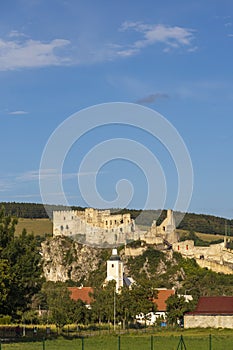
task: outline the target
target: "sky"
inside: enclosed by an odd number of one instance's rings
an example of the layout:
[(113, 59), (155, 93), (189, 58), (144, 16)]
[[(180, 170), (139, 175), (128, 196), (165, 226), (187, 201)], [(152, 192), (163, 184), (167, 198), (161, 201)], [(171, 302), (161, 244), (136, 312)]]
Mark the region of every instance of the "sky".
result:
[[(0, 123), (1, 127), (0, 150), (0, 201), (33, 202), (42, 203), (39, 176), (43, 152), (50, 137), (71, 115), (95, 105), (117, 102), (145, 107), (159, 113), (175, 128), (187, 147), (193, 167), (193, 188), (191, 201), (186, 208), (188, 212), (204, 213), (233, 219), (233, 164), (232, 160), (233, 140), (233, 2), (229, 0), (179, 0), (111, 1), (45, 0), (9, 0), (0, 2)], [(92, 114), (93, 125), (99, 122), (100, 126), (86, 132), (72, 144), (63, 161), (62, 172), (62, 185), (67, 201), (71, 205), (89, 206), (93, 194), (90, 186), (89, 201), (83, 197), (77, 177), (88, 180), (90, 175), (96, 175), (96, 185), (100, 195), (113, 205), (117, 195), (117, 183), (123, 186), (121, 192), (129, 194), (130, 200), (124, 205), (133, 208), (144, 208), (148, 189), (147, 165), (139, 167), (134, 161), (113, 154), (98, 170), (89, 167), (87, 172), (80, 171), (80, 165), (89, 151), (106, 141), (118, 138), (136, 141), (154, 154), (160, 164), (154, 172), (154, 184), (162, 185), (160, 167), (165, 179), (166, 195), (163, 204), (164, 208), (173, 207), (180, 187), (176, 163), (164, 144), (142, 128), (123, 124), (101, 125), (101, 118), (95, 110)], [(52, 165), (42, 171), (42, 179), (49, 178), (52, 183), (58, 172)], [(54, 158), (59, 157), (62, 140), (70, 137), (61, 131), (60, 141), (54, 153)], [(60, 204), (60, 194), (51, 191), (50, 204)], [(158, 209), (162, 204), (156, 197), (150, 208)], [(79, 133), (85, 123), (81, 117), (75, 132)], [(100, 156), (107, 154), (108, 142)], [(130, 181), (125, 190), (123, 178)], [(188, 165), (184, 161), (183, 170)]]

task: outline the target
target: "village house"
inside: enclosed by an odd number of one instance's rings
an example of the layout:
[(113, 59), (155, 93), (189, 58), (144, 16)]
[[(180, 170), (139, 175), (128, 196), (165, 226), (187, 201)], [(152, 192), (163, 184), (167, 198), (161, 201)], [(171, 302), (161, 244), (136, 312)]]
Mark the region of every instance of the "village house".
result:
[(92, 296), (94, 292), (93, 288), (91, 287), (86, 287), (80, 286), (82, 287), (68, 287), (68, 289), (70, 292), (70, 298), (75, 301), (80, 300), (84, 302), (87, 308), (90, 308), (91, 302), (93, 301), (93, 297)]
[(184, 328), (198, 328), (196, 327), (205, 328), (229, 328), (233, 329), (233, 296), (214, 296), (210, 297), (200, 297), (197, 305), (195, 310), (184, 315)]
[(146, 318), (146, 325), (154, 325), (157, 319), (161, 319), (161, 321), (165, 320), (166, 318), (166, 302), (167, 300), (170, 296), (175, 294), (175, 290), (173, 289), (159, 288), (157, 290), (157, 297), (152, 301), (156, 304), (157, 308), (156, 312), (151, 312), (146, 315), (146, 316), (142, 313), (136, 316), (136, 321), (142, 324), (144, 324)]

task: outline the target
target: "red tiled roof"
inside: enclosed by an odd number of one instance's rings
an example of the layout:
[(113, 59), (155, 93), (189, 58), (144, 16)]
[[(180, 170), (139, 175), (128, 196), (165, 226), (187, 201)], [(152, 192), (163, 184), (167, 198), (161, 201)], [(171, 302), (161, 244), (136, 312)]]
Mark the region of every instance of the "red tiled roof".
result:
[(88, 294), (92, 293), (92, 295), (94, 291), (92, 287), (68, 287), (68, 290), (71, 292), (70, 297), (72, 299), (76, 301), (78, 300), (82, 300), (84, 302), (88, 305), (90, 305), (93, 300), (93, 298)]
[(197, 305), (195, 310), (193, 312), (187, 313), (190, 314), (211, 314), (209, 315), (220, 314), (222, 315), (227, 314), (232, 314), (233, 316), (233, 296), (214, 296), (210, 297), (200, 297), (200, 298)]
[(170, 296), (175, 294), (175, 292), (172, 288), (171, 290), (167, 289), (159, 289), (158, 291), (157, 298), (154, 299), (153, 302), (156, 303), (157, 307), (157, 311), (166, 311), (166, 306), (167, 308), (166, 301)]

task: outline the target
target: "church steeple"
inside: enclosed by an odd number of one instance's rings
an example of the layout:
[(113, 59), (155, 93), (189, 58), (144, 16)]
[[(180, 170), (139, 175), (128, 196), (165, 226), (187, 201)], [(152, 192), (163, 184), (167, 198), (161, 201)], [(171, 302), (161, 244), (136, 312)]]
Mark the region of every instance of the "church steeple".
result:
[(113, 249), (112, 250), (112, 254), (108, 261), (107, 262), (107, 276), (106, 280), (108, 281), (115, 280), (116, 282), (116, 291), (117, 293), (122, 286), (123, 288), (123, 263), (120, 258), (117, 252), (117, 249), (115, 248)]

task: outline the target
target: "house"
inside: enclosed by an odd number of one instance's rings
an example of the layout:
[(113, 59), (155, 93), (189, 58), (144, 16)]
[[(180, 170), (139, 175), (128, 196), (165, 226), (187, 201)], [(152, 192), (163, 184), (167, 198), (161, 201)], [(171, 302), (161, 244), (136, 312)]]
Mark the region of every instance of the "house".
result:
[(229, 328), (233, 329), (233, 296), (214, 296), (210, 297), (200, 297), (197, 305), (195, 310), (184, 315), (184, 328), (197, 328), (195, 327), (205, 328), (209, 327), (214, 328)]
[(82, 287), (68, 287), (68, 290), (71, 292), (70, 297), (72, 299), (76, 301), (78, 300), (82, 300), (86, 305), (89, 308), (92, 301), (93, 301), (93, 297), (90, 295), (94, 293), (94, 291), (92, 287), (86, 287), (80, 286)]
[[(166, 310), (167, 304), (166, 306), (166, 301), (170, 296), (175, 294), (175, 290), (173, 289), (158, 288), (157, 291), (157, 298), (156, 298), (152, 301), (156, 304), (157, 308), (156, 312), (150, 312), (150, 313), (146, 315), (146, 324), (149, 325), (153, 325), (156, 321), (157, 318), (161, 318), (165, 320), (166, 318)], [(140, 323), (145, 323), (145, 318), (143, 313), (140, 313), (140, 314), (136, 316), (136, 321)]]

